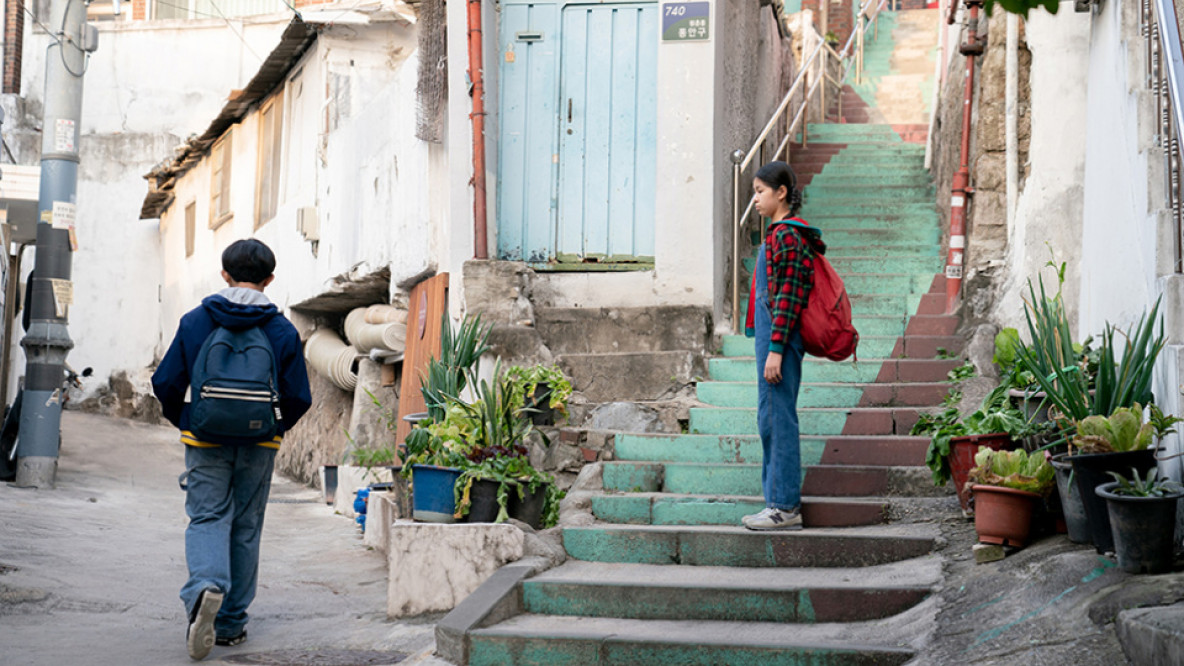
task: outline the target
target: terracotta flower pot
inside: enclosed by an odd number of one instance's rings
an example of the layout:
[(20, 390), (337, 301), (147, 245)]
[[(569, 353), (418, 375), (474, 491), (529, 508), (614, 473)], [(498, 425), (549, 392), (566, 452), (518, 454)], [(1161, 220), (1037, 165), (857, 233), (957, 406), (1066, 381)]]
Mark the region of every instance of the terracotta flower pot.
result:
[(1040, 498), (1039, 494), (999, 486), (975, 485), (971, 487), (975, 500), (975, 525), (980, 542), (1021, 547), (1026, 544), (1029, 537), (1035, 504)]
[(972, 512), (970, 505), (970, 493), (965, 487), (967, 483), (970, 471), (974, 466), (974, 458), (981, 445), (994, 450), (1014, 450), (1015, 444), (1007, 433), (991, 433), (993, 434), (973, 435), (950, 438), (950, 461), (951, 475), (959, 501), (964, 513), (969, 516)]

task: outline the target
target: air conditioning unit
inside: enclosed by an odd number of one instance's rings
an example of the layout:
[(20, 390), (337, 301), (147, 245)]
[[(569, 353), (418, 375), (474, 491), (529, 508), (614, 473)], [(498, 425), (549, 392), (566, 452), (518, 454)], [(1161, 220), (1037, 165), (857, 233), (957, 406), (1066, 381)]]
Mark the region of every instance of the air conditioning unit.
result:
[(297, 212), (297, 228), (306, 241), (320, 241), (319, 226), (319, 222), (317, 214), (317, 208), (314, 206), (299, 208)]

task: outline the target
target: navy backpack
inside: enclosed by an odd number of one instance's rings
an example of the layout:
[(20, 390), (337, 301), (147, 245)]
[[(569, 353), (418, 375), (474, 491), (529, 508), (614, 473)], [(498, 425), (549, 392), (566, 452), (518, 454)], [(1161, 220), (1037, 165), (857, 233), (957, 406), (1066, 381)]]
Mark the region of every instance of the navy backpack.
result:
[(278, 433), (280, 419), (277, 370), (272, 347), (264, 332), (258, 327), (236, 330), (218, 327), (207, 337), (199, 351), (192, 375), (189, 429), (197, 440), (216, 442), (225, 438), (248, 438), (260, 442), (270, 440)]

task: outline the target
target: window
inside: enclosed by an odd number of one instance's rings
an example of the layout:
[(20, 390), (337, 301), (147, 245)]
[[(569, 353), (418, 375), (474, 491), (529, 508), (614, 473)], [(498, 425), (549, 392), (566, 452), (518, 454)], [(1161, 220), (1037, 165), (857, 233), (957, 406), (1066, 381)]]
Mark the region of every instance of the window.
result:
[(278, 93), (262, 105), (259, 114), (259, 155), (256, 184), (255, 228), (259, 228), (273, 218), (277, 210), (280, 181), (282, 125), (282, 93)]
[(233, 216), (230, 204), (230, 193), (232, 152), (232, 135), (229, 131), (213, 145), (210, 155), (211, 171), (211, 184), (210, 215), (209, 228), (216, 229)]
[(185, 257), (190, 257), (194, 254), (196, 215), (196, 202), (190, 202), (185, 209)]
[(291, 11), (290, 7), (282, 0), (219, 0), (215, 2), (211, 0), (151, 0), (152, 12), (151, 17), (156, 20), (179, 19), (219, 19), (259, 15)]

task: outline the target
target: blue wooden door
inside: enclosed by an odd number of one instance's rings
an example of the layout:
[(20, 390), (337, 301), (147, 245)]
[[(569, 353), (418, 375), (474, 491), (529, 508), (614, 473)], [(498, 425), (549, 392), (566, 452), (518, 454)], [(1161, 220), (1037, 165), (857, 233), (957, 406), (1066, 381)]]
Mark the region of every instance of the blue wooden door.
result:
[(498, 254), (499, 258), (570, 267), (588, 263), (652, 261), (653, 246), (656, 122), (657, 9), (655, 4), (566, 5), (518, 0), (504, 1), (499, 34), (500, 72), (498, 187)]
[(498, 200), (498, 256), (503, 259), (542, 263), (553, 259), (556, 218), (555, 197), (557, 174), (559, 42), (558, 35), (558, 5), (551, 3), (508, 3), (502, 5), (499, 37), (500, 61)]
[(653, 261), (655, 200), (657, 9), (655, 4), (621, 4), (617, 5), (567, 5), (563, 10), (561, 61), (557, 257), (561, 263)]

